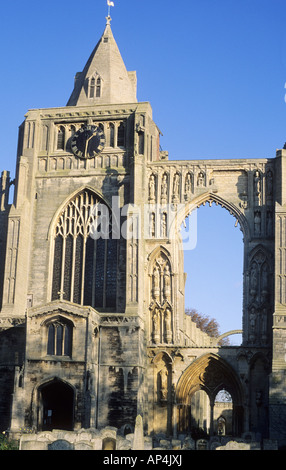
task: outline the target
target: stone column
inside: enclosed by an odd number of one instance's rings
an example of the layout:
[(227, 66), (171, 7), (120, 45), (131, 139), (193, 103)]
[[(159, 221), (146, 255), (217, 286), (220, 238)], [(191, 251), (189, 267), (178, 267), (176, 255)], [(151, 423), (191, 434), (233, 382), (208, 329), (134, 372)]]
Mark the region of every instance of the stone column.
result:
[(9, 196), (10, 178), (10, 172), (8, 171), (3, 171), (1, 175), (0, 194), (0, 212), (5, 211), (6, 207), (7, 209)]
[(286, 421), (286, 398), (285, 394), (286, 384), (286, 288), (286, 149), (277, 151), (275, 163), (276, 164), (275, 189), (275, 259), (275, 286), (274, 299), (273, 336), (272, 373), (270, 377), (269, 406), (270, 439), (279, 439), (281, 443), (286, 444), (286, 430), (284, 424)]

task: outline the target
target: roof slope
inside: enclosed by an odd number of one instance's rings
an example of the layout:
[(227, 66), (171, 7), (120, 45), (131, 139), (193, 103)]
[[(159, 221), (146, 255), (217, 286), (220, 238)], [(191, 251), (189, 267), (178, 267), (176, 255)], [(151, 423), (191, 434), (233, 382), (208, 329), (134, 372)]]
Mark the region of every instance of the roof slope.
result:
[(130, 103), (137, 102), (136, 93), (136, 72), (127, 72), (126, 68), (115, 40), (110, 25), (110, 18), (107, 18), (107, 22), (106, 27), (102, 36), (92, 53), (82, 72), (76, 74), (74, 89), (66, 106), (81, 106), (97, 104), (107, 104)]

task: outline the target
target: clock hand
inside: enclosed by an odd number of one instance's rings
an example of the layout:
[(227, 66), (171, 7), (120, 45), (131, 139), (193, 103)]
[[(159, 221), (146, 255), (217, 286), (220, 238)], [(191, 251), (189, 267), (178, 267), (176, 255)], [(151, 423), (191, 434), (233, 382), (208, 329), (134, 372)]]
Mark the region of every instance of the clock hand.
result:
[(88, 139), (87, 137), (85, 148), (85, 152), (84, 156), (86, 157), (88, 145), (89, 142), (95, 134), (94, 132)]

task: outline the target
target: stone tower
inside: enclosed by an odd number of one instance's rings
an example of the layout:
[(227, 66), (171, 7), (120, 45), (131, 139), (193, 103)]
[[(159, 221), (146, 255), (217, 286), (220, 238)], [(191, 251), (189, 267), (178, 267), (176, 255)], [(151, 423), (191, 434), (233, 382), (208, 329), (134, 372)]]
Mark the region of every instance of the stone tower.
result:
[[(204, 402), (207, 431), (211, 436), (218, 431), (218, 418), (230, 420), (223, 426), (235, 437), (247, 432), (259, 434), (263, 438), (273, 437), (285, 445), (284, 423), (285, 311), (285, 198), (283, 186), (285, 169), (285, 150), (278, 150), (275, 158), (230, 160), (171, 161), (160, 147), (160, 131), (153, 120), (151, 103), (136, 101), (136, 73), (127, 71), (112, 33), (109, 16), (104, 32), (82, 71), (76, 74), (74, 88), (66, 107), (29, 110), (20, 128), (15, 182), (11, 182), (8, 172), (2, 172), (0, 190), (0, 382), (3, 393), (0, 398), (0, 428), (16, 434), (25, 426), (36, 430), (94, 428), (109, 426), (132, 429), (139, 414), (143, 417), (145, 434), (164, 433), (171, 436), (190, 433)], [(222, 205), (235, 219), (244, 235), (243, 310), (242, 345), (220, 347), (219, 338), (213, 338), (199, 330), (183, 310), (185, 281), (182, 240), (179, 227), (195, 208), (205, 203)], [(216, 415), (216, 395), (224, 389), (233, 398), (231, 419)], [(14, 201), (9, 205), (9, 186), (15, 184)]]

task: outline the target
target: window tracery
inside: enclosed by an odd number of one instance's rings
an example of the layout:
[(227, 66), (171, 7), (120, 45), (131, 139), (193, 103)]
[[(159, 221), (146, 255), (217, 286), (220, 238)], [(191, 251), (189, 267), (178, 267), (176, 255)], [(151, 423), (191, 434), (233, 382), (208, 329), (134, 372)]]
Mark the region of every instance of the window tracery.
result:
[(62, 212), (55, 227), (54, 250), (53, 280), (52, 287), (52, 300), (62, 299), (82, 305), (89, 305), (93, 307), (115, 307), (116, 301), (117, 250), (117, 240), (112, 239), (110, 233), (110, 213), (109, 209), (102, 200), (89, 190), (83, 190), (72, 199)]
[(73, 328), (71, 323), (66, 321), (62, 319), (53, 319), (47, 326), (48, 331), (47, 352), (48, 355), (65, 356), (72, 356), (72, 340)]

